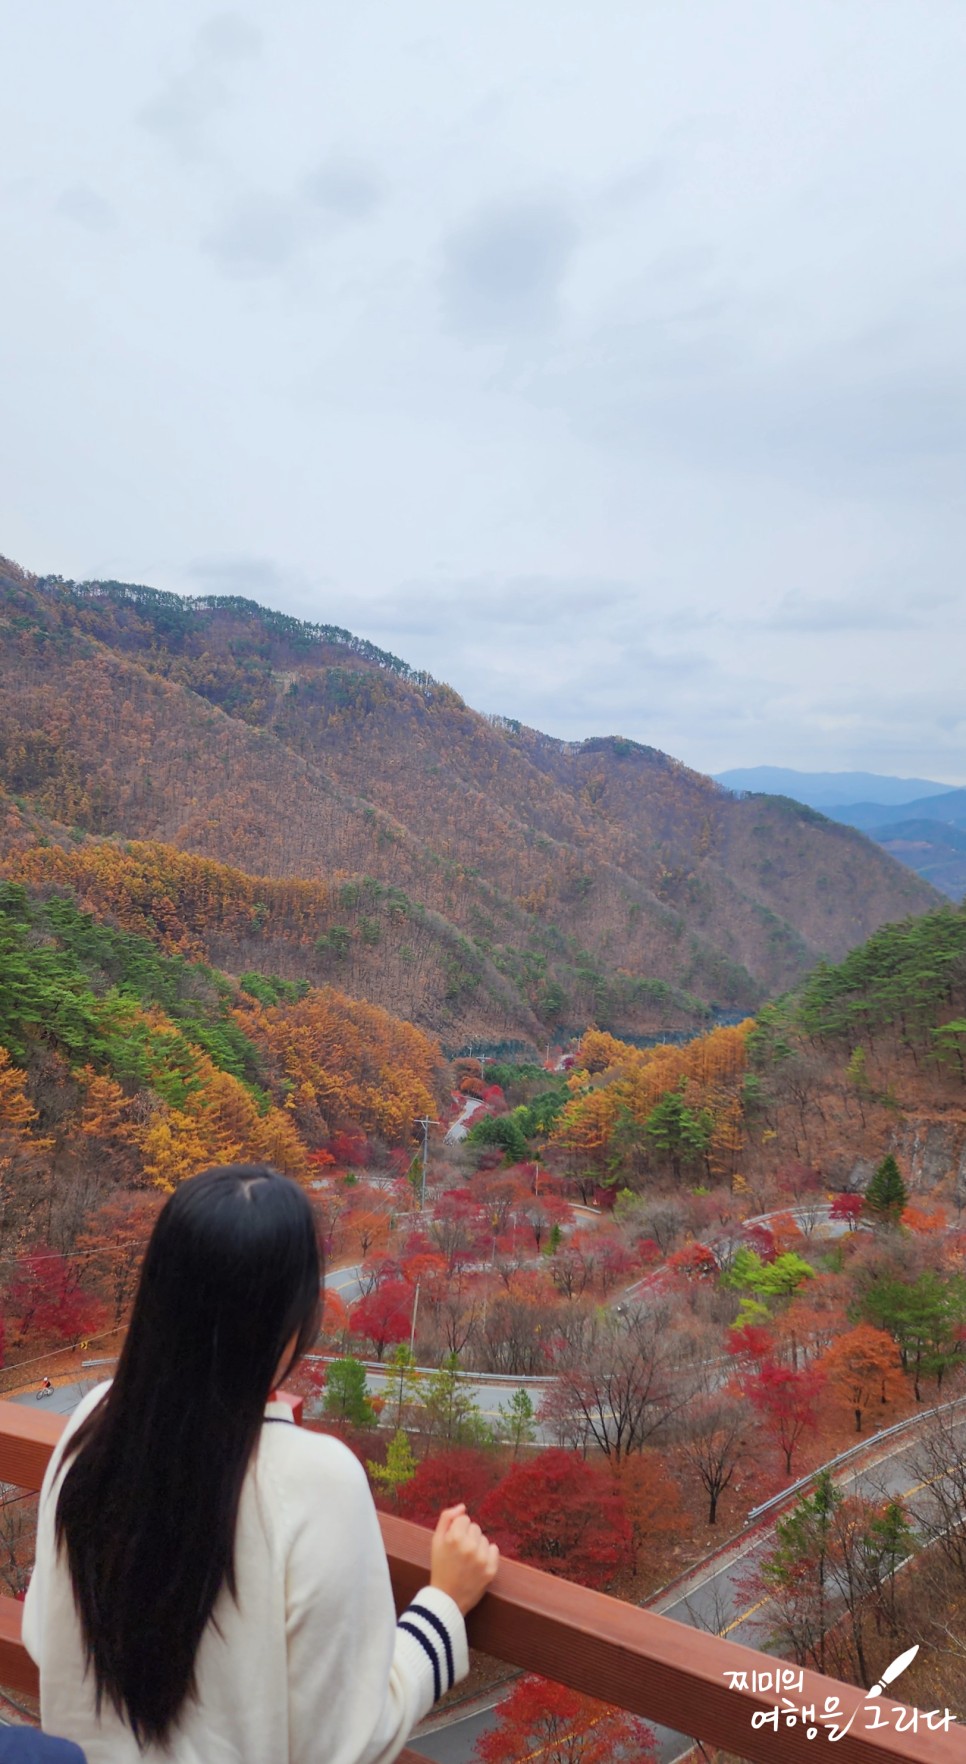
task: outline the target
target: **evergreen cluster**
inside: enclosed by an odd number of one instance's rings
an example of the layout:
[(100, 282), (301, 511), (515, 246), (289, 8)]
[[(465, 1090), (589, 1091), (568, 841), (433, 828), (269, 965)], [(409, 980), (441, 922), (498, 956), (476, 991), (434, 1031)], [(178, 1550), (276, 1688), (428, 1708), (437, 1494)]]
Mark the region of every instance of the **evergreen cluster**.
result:
[[(97, 922), (65, 895), (32, 898), (21, 884), (0, 883), (0, 1043), (21, 1063), (38, 1042), (50, 1043), (76, 1068), (88, 1063), (117, 1077), (151, 1085), (171, 1103), (181, 1103), (196, 1064), (193, 1050), (203, 1050), (217, 1067), (255, 1088), (262, 1077), (260, 1054), (230, 1014), (236, 995), (234, 984), (216, 970), (161, 951), (146, 939)], [(168, 1020), (163, 1027), (151, 1023), (150, 1010), (155, 1006)]]
[(798, 997), (797, 1016), (801, 1028), (810, 1036), (857, 1043), (896, 1028), (910, 1042), (926, 1043), (937, 1020), (966, 990), (966, 908), (945, 907), (883, 927), (836, 965), (820, 964), (805, 982)]
[(321, 644), (339, 646), (418, 685), (435, 685), (431, 676), (342, 627), (299, 620), (244, 597), (212, 595), (188, 597), (142, 585), (107, 581), (73, 581), (49, 575), (38, 582), (41, 589), (53, 589), (78, 604), (102, 602), (135, 610), (168, 647), (177, 646), (202, 631), (213, 615), (223, 614), (246, 621), (266, 637), (280, 638), (296, 649), (308, 649)]

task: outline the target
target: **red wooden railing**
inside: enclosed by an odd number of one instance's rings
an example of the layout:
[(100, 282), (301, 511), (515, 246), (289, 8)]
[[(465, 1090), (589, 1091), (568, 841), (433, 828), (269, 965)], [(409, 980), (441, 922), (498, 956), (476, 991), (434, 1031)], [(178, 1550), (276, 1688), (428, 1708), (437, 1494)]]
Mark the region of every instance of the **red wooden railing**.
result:
[[(467, 1621), (471, 1644), (493, 1656), (760, 1764), (812, 1764), (830, 1741), (825, 1727), (810, 1742), (803, 1724), (752, 1727), (753, 1714), (773, 1709), (779, 1699), (766, 1693), (730, 1688), (731, 1674), (774, 1673), (774, 1658), (519, 1564), (504, 1561), (489, 1593)], [(855, 1712), (854, 1726), (835, 1743), (835, 1764), (966, 1764), (966, 1742), (955, 1726), (948, 1731), (898, 1732), (893, 1724), (866, 1730), (861, 1715), (866, 1699), (860, 1690), (808, 1671), (794, 1703), (824, 1709), (826, 1698), (837, 1697), (845, 1719)], [(64, 1418), (0, 1401), (0, 1482), (37, 1490)], [(391, 1516), (380, 1516), (397, 1606), (401, 1610), (428, 1578), (430, 1532)], [(20, 1604), (0, 1597), (0, 1683), (15, 1691), (37, 1694), (37, 1673), (20, 1640)], [(403, 1757), (418, 1764), (418, 1750)]]

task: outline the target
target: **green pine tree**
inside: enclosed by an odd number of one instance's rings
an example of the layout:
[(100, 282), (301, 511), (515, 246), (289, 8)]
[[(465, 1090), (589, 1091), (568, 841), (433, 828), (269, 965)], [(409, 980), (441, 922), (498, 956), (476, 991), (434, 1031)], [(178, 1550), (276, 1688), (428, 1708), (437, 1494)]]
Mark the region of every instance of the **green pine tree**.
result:
[(384, 1466), (374, 1461), (367, 1461), (367, 1468), (371, 1478), (395, 1498), (399, 1489), (411, 1480), (416, 1472), (417, 1465), (406, 1433), (399, 1429), (390, 1441)]
[(429, 1378), (422, 1400), (421, 1424), (427, 1436), (445, 1446), (484, 1446), (492, 1443), (492, 1433), (460, 1372), (456, 1356), (449, 1356)]
[(710, 1142), (712, 1123), (710, 1113), (705, 1109), (695, 1111), (688, 1108), (680, 1091), (667, 1092), (648, 1116), (645, 1125), (645, 1133), (655, 1151), (669, 1162), (676, 1182), (681, 1180), (683, 1163), (697, 1161), (706, 1152)]
[(907, 1191), (894, 1156), (889, 1153), (878, 1167), (867, 1188), (864, 1199), (863, 1210), (867, 1216), (876, 1223), (897, 1227), (908, 1200)]
[(417, 1370), (415, 1356), (409, 1345), (403, 1342), (395, 1346), (386, 1358), (387, 1382), (387, 1395), (395, 1411), (394, 1420), (397, 1431), (401, 1428), (404, 1409), (410, 1404), (418, 1402), (424, 1375)]
[(822, 1470), (815, 1478), (811, 1491), (804, 1494), (789, 1513), (775, 1523), (776, 1547), (761, 1560), (761, 1578), (781, 1605), (790, 1643), (800, 1663), (812, 1663), (824, 1671), (827, 1633), (835, 1596), (833, 1536), (836, 1514), (844, 1501), (828, 1470)]
[(333, 1361), (329, 1366), (326, 1379), (324, 1411), (329, 1416), (355, 1426), (364, 1427), (374, 1425), (376, 1416), (369, 1398), (365, 1369), (361, 1363), (349, 1356)]
[(536, 1433), (534, 1406), (526, 1390), (521, 1387), (513, 1395), (508, 1404), (499, 1404), (500, 1428), (512, 1446), (514, 1458), (518, 1456), (521, 1447), (533, 1443)]

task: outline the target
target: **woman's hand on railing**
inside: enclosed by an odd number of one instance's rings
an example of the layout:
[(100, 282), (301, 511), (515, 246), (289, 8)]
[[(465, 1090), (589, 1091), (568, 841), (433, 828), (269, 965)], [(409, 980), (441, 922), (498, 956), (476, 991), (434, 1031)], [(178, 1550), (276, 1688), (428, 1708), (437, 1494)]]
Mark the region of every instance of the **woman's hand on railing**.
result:
[(435, 1530), (431, 1550), (431, 1585), (447, 1593), (465, 1615), (477, 1604), (496, 1574), (499, 1563), (499, 1551), (496, 1545), (489, 1542), (477, 1524), (469, 1519), (464, 1503), (443, 1510)]

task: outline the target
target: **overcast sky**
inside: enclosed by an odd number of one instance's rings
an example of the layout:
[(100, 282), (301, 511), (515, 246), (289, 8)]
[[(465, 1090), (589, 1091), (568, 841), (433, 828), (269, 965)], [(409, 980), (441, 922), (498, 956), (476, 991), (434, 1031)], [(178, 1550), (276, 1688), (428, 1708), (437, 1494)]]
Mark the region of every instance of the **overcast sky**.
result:
[(0, 165), (0, 549), (35, 571), (134, 580), (183, 592), (240, 592), (303, 616), (343, 623), (450, 682), (473, 704), (572, 738), (612, 731), (662, 747), (704, 771), (764, 762), (808, 769), (858, 767), (966, 782), (964, 549), (966, 418), (966, 6), (962, 0), (288, 0), (220, 9), (191, 0), (0, 0), (4, 111)]

